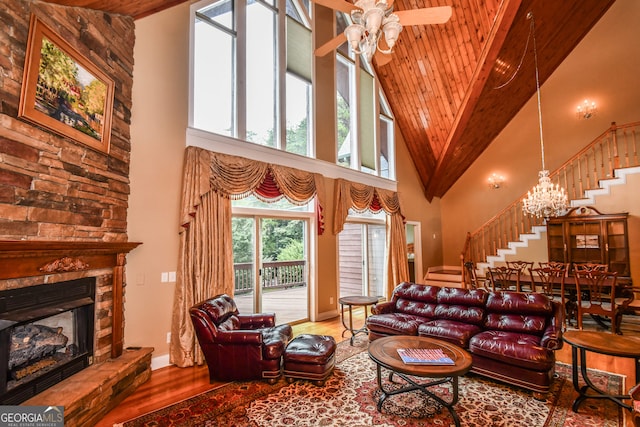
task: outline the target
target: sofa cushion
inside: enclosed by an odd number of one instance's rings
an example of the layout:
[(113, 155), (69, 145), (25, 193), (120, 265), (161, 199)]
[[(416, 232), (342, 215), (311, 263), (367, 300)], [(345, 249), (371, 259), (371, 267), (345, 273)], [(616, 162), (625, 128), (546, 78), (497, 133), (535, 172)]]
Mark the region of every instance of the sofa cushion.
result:
[(467, 323), (475, 325), (481, 325), (484, 319), (485, 310), (481, 307), (477, 307), (461, 305), (456, 305), (438, 304), (435, 309), (433, 317), (437, 319), (450, 320)]
[(544, 316), (553, 316), (553, 309), (552, 300), (544, 294), (540, 293), (505, 292), (501, 291), (489, 292), (486, 304), (486, 308), (487, 312), (502, 313), (533, 314)]
[(440, 339), (454, 344), (466, 349), (468, 346), (470, 338), (481, 331), (481, 327), (475, 324), (461, 322), (450, 320), (441, 319), (439, 320), (435, 320), (422, 324), (418, 328), (418, 335)]
[(519, 332), (537, 335), (540, 336), (545, 332), (547, 319), (545, 316), (509, 314), (493, 313), (489, 313), (486, 318), (484, 324), (484, 330), (491, 330), (511, 332)]
[(366, 325), (369, 330), (384, 335), (418, 335), (418, 327), (422, 324), (429, 321), (431, 319), (425, 317), (400, 313), (390, 313), (388, 314), (384, 314), (369, 316), (366, 321)]
[(476, 354), (499, 361), (504, 363), (538, 371), (547, 371), (554, 368), (555, 358), (553, 351), (544, 348), (540, 346), (540, 337), (533, 335), (521, 333), (490, 330), (478, 333), (469, 340), (469, 350), (472, 354)]
[(486, 303), (488, 294), (484, 289), (470, 289), (446, 287), (443, 287), (439, 289), (437, 296), (437, 301), (439, 304), (458, 305), (480, 307), (484, 307)]
[(502, 292), (498, 291), (489, 293), (486, 305), (487, 315), (484, 324), (484, 330), (491, 330), (513, 332), (520, 332), (542, 336), (546, 328), (548, 319), (553, 318), (553, 306), (552, 302), (546, 295), (537, 293)]
[(392, 296), (392, 300), (395, 306), (393, 310), (397, 313), (402, 313), (432, 318), (437, 301), (437, 296), (440, 288), (435, 286), (417, 286), (413, 283), (403, 282), (395, 288)]

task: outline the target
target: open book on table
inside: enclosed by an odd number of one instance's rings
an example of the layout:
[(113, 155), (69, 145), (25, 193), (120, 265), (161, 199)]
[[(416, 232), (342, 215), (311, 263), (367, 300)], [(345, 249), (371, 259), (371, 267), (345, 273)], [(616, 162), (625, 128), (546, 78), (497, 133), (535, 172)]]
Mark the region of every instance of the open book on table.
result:
[(403, 362), (406, 364), (435, 365), (454, 365), (455, 363), (452, 359), (445, 355), (442, 349), (438, 348), (410, 348), (406, 349), (398, 349), (397, 351)]

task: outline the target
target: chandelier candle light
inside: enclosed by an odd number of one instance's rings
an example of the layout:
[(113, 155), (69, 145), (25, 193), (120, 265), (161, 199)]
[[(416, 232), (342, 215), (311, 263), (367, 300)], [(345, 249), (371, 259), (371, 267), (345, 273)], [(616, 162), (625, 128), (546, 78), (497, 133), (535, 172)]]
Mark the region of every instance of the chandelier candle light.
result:
[(564, 214), (567, 207), (567, 196), (564, 189), (560, 187), (558, 183), (554, 186), (549, 176), (549, 172), (545, 167), (545, 162), (542, 121), (540, 89), (535, 34), (535, 28), (533, 15), (530, 11), (526, 18), (531, 20), (530, 33), (533, 38), (533, 43), (536, 83), (538, 112), (540, 136), (540, 141), (542, 164), (542, 169), (539, 173), (539, 183), (531, 190), (527, 193), (527, 197), (523, 199), (523, 210), (526, 214), (540, 218), (546, 219)]

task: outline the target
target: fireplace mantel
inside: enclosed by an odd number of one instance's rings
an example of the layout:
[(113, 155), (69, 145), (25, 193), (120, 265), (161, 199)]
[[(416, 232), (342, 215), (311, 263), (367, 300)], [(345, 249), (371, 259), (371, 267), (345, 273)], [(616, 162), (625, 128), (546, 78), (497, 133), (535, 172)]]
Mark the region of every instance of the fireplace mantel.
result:
[(125, 255), (142, 243), (136, 242), (71, 241), (34, 241), (0, 241), (0, 281), (4, 280), (51, 275), (72, 272), (78, 272), (108, 268), (113, 270), (113, 323), (111, 357), (119, 357), (123, 350), (123, 299)]
[[(118, 256), (123, 256), (141, 244), (137, 242), (70, 241), (0, 241), (0, 280), (38, 276), (63, 272), (105, 268), (112, 268), (119, 265)], [(73, 260), (78, 260), (82, 263), (74, 267), (70, 265), (66, 271), (62, 263), (57, 270), (52, 265), (55, 261), (69, 258)], [(47, 265), (54, 270), (47, 271)]]

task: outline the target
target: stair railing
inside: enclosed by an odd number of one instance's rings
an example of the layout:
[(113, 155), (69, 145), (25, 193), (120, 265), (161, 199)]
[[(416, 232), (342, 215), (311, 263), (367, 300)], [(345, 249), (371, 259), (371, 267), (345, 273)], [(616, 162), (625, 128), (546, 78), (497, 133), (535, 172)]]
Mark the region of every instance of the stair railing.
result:
[[(583, 198), (587, 190), (599, 188), (600, 181), (615, 178), (615, 169), (640, 166), (638, 152), (640, 148), (640, 121), (618, 126), (614, 121), (610, 127), (579, 152), (550, 174), (551, 181), (564, 188), (570, 201)], [(521, 200), (525, 197), (526, 193), (494, 216), (470, 235), (469, 243), (465, 242), (465, 251), (469, 253), (469, 259), (475, 262), (486, 262), (488, 256), (497, 255), (498, 249), (506, 248), (509, 242), (518, 242), (521, 234), (530, 233), (534, 226), (544, 225), (544, 219), (531, 217), (523, 213)]]

